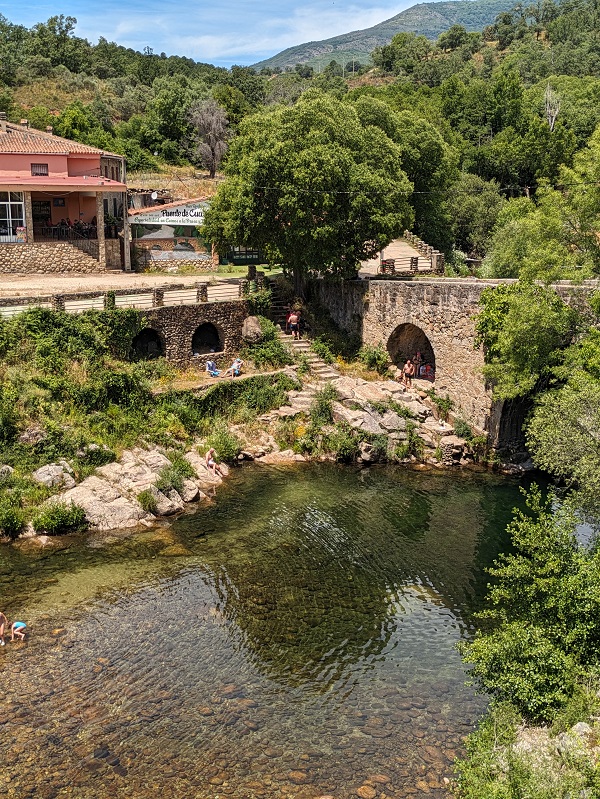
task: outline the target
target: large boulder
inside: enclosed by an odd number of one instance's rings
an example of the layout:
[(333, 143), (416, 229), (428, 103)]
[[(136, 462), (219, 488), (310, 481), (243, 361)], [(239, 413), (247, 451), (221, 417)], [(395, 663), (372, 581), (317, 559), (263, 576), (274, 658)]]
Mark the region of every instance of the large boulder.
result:
[(153, 517), (144, 511), (137, 499), (124, 497), (111, 483), (93, 474), (77, 486), (67, 491), (62, 495), (61, 499), (84, 508), (90, 527), (100, 530), (107, 530), (133, 527)]
[(263, 334), (258, 317), (254, 316), (249, 316), (244, 319), (242, 327), (242, 338), (247, 342), (253, 344), (259, 343), (263, 338)]
[(37, 482), (49, 488), (64, 488), (68, 489), (73, 488), (76, 484), (71, 467), (65, 460), (61, 460), (57, 463), (51, 463), (41, 467), (32, 473), (32, 478)]

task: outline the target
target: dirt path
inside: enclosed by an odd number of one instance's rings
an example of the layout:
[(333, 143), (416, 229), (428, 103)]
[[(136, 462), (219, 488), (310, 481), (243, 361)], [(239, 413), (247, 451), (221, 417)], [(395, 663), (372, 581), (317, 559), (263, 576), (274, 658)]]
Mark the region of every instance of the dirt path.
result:
[[(199, 282), (210, 282), (213, 276), (208, 274), (187, 276), (164, 274), (148, 274), (116, 272), (99, 274), (44, 274), (16, 275), (4, 274), (0, 276), (0, 297), (18, 297), (73, 293), (89, 291), (105, 291), (130, 288), (153, 288), (157, 286), (176, 285), (192, 286)], [(221, 276), (213, 278), (220, 283), (236, 280), (240, 277), (229, 278)]]

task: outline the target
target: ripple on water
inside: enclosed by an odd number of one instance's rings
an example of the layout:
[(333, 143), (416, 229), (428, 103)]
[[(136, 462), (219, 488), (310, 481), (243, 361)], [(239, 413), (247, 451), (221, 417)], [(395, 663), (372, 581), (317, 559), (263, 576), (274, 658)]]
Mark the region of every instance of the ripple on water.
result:
[(29, 644), (7, 646), (0, 659), (5, 696), (0, 715), (7, 743), (0, 787), (13, 797), (157, 797), (259, 797), (442, 796), (453, 759), (484, 705), (466, 686), (455, 643), (470, 634), (482, 569), (494, 555), (511, 506), (517, 501), (516, 489), (491, 478), (414, 474), (392, 469), (359, 472), (325, 464), (283, 473), (277, 470), (239, 471), (209, 510), (176, 522), (167, 539), (193, 554), (176, 559), (160, 557), (165, 534), (75, 544), (65, 553), (35, 561), (13, 555), (0, 577), (9, 608), (34, 621)]

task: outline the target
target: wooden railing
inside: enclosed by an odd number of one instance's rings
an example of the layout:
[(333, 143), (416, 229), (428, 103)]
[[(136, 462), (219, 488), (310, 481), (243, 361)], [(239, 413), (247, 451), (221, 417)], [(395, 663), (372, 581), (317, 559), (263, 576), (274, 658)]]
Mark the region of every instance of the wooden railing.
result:
[(110, 291), (85, 292), (57, 294), (34, 297), (6, 298), (0, 299), (0, 316), (11, 317), (31, 307), (38, 307), (65, 311), (71, 313), (78, 313), (90, 310), (105, 310), (115, 308), (132, 308), (143, 310), (167, 306), (188, 305), (212, 302), (225, 302), (240, 299), (247, 291), (242, 295), (240, 282), (226, 282), (210, 284), (205, 282), (199, 282), (191, 286), (181, 284), (139, 289), (129, 288)]

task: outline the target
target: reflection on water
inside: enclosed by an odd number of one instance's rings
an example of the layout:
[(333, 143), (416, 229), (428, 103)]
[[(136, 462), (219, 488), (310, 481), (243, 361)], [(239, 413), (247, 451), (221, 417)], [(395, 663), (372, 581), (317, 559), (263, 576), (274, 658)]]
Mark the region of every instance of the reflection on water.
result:
[(364, 796), (444, 796), (444, 778), (451, 776), (450, 763), (484, 704), (467, 686), (454, 643), (472, 632), (472, 614), (486, 579), (481, 571), (497, 553), (512, 505), (519, 501), (517, 486), (482, 475), (434, 475), (389, 469), (361, 471), (324, 464), (284, 470), (259, 468), (238, 471), (210, 508), (179, 520), (173, 528), (124, 537), (74, 539), (62, 553), (31, 556), (10, 549), (0, 565), (0, 589), (5, 609), (32, 622), (32, 637), (26, 645), (8, 645), (0, 654), (0, 669), (5, 697), (0, 709), (6, 767), (0, 772), (0, 791), (11, 797), (157, 797), (314, 797), (329, 794), (342, 799), (365, 787)]

